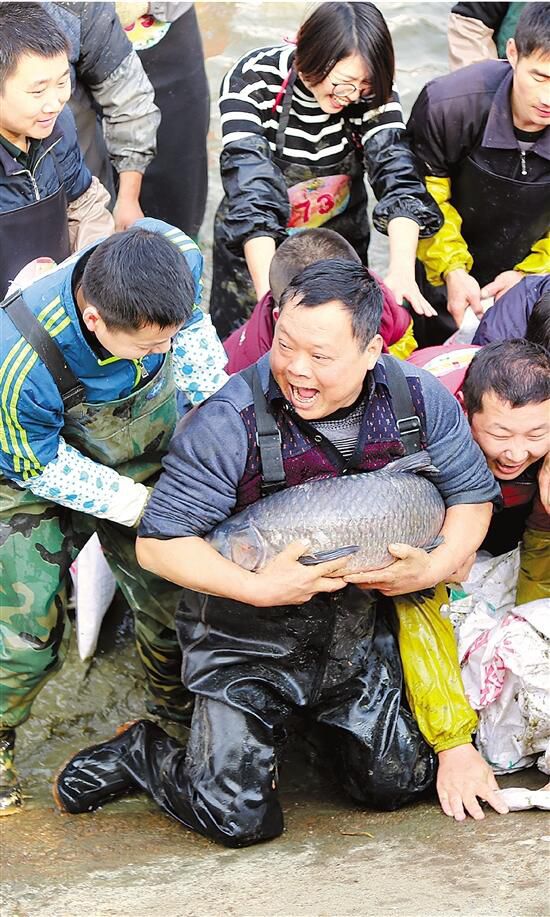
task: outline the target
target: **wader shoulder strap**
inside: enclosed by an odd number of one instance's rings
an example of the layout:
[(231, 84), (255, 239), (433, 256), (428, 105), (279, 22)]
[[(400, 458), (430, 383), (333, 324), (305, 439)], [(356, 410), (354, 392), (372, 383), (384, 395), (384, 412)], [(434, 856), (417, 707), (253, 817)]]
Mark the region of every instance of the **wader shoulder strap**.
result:
[(283, 487), (286, 481), (282, 455), (281, 436), (274, 417), (269, 410), (255, 364), (244, 370), (242, 374), (253, 393), (256, 425), (256, 440), (260, 453), (262, 481), (261, 488), (262, 496), (266, 496), (279, 490)]
[(66, 362), (61, 350), (27, 305), (18, 291), (5, 299), (0, 305), (5, 311), (16, 328), (37, 354), (52, 376), (63, 400), (66, 411), (85, 400), (85, 390), (83, 385), (74, 374)]
[(284, 150), (285, 136), (288, 125), (294, 85), (298, 74), (293, 66), (288, 73), (272, 108), (272, 113), (275, 114), (277, 106), (282, 101), (282, 109), (276, 134), (276, 155), (282, 158)]
[(396, 417), (398, 430), (405, 450), (405, 455), (410, 455), (422, 450), (421, 439), (422, 425), (414, 406), (406, 376), (399, 364), (399, 360), (386, 353), (382, 358), (392, 403), (393, 410)]

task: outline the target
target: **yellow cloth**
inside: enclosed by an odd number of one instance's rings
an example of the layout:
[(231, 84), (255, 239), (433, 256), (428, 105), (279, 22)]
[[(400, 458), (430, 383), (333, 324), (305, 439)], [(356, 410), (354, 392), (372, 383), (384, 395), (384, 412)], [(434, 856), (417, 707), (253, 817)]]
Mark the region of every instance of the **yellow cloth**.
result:
[[(443, 227), (433, 236), (418, 242), (417, 256), (424, 265), (428, 281), (434, 286), (442, 286), (446, 276), (450, 271), (461, 268), (469, 272), (473, 264), (473, 259), (467, 247), (467, 243), (461, 234), (462, 218), (451, 202), (451, 180), (447, 177), (426, 176), (427, 189), (441, 209), (444, 219)], [(550, 232), (542, 239), (534, 243), (529, 254), (520, 262), (513, 269), (528, 274), (550, 274)]]
[(550, 233), (532, 245), (530, 254), (523, 259), (523, 261), (515, 265), (514, 269), (529, 274), (546, 274), (550, 273)]
[(395, 357), (400, 359), (405, 360), (409, 357), (411, 353), (417, 349), (418, 345), (413, 332), (413, 320), (411, 319), (410, 323), (402, 337), (388, 348), (389, 353)]
[(461, 233), (462, 219), (457, 210), (450, 204), (451, 194), (451, 179), (446, 177), (440, 178), (432, 176), (426, 176), (426, 187), (440, 208), (444, 218), (443, 226), (434, 236), (419, 241), (417, 251), (418, 258), (424, 265), (428, 282), (435, 286), (443, 285), (446, 274), (453, 270), (461, 268), (469, 272), (473, 264), (473, 258), (468, 250), (466, 242)]
[(550, 531), (545, 531), (530, 529), (526, 529), (520, 549), (520, 568), (516, 593), (516, 604), (520, 605), (538, 599), (550, 599)]
[(394, 601), (399, 620), (399, 645), (403, 668), (406, 693), (413, 714), (425, 739), (436, 753), (464, 744), (469, 744), (477, 724), (477, 716), (468, 702), (464, 690), (453, 629), (449, 620), (441, 617), (440, 608), (449, 601), (444, 583), (436, 586), (435, 597), (422, 603), (411, 596), (395, 597)]

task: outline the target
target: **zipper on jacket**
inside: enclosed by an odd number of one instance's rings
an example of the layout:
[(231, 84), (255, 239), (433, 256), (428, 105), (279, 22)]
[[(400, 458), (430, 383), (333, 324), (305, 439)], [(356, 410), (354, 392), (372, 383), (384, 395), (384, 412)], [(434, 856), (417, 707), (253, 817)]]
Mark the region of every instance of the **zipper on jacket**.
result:
[(142, 379), (147, 379), (150, 374), (147, 368), (142, 364), (142, 358), (132, 360), (134, 367), (135, 373), (134, 388), (140, 383)]
[(41, 199), (38, 187), (34, 177), (30, 170), (26, 169), (22, 169), (12, 174), (13, 175), (22, 175), (27, 174), (32, 184), (33, 191), (35, 195), (35, 200), (38, 201)]
[(48, 149), (44, 151), (35, 164), (32, 172), (28, 169), (23, 169), (11, 174), (17, 175), (27, 174), (31, 181), (36, 201), (40, 201), (41, 199), (37, 183), (34, 176), (37, 168), (47, 154), (60, 142), (61, 138), (58, 138)]
[(62, 138), (60, 137), (46, 149), (43, 152), (34, 165), (32, 175), (34, 176), (39, 165), (45, 157), (47, 155), (48, 155), (61, 140)]
[(524, 176), (528, 175), (527, 174), (526, 163), (526, 154), (524, 150), (520, 150), (521, 166), (521, 174)]

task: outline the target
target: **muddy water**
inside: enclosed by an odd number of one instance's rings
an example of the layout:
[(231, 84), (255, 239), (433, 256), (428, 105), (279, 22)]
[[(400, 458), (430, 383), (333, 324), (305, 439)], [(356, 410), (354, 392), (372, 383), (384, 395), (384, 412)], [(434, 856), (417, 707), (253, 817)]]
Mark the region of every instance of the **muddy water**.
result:
[[(142, 677), (133, 646), (130, 620), (119, 613), (111, 616), (104, 629), (99, 650), (91, 664), (81, 663), (73, 647), (63, 671), (52, 679), (37, 700), (31, 720), (18, 731), (18, 760), (21, 773), (32, 799), (27, 800), (30, 807), (43, 803), (49, 790), (51, 774), (72, 750), (109, 734), (114, 725), (144, 714)], [(213, 217), (222, 193), (218, 172), (219, 126), (216, 101), (221, 80), (225, 72), (240, 55), (253, 47), (280, 43), (295, 32), (309, 4), (249, 0), (239, 3), (197, 3), (204, 40), (212, 102), (212, 116), (209, 143), (210, 183), (207, 213), (201, 234), (201, 242), (206, 258), (206, 302), (208, 298), (212, 225)], [(446, 21), (450, 2), (381, 2), (380, 6), (388, 20), (396, 46), (398, 88), (407, 114), (423, 83), (447, 70)], [(386, 239), (374, 232), (371, 247), (372, 266), (383, 271), (386, 258)]]

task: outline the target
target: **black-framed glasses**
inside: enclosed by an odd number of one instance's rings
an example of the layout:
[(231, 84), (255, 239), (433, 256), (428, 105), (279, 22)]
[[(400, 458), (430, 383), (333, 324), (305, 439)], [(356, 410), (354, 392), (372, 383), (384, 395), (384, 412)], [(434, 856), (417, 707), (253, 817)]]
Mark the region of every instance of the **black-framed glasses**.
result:
[(359, 93), (358, 100), (361, 101), (371, 101), (374, 97), (373, 91), (362, 91), (354, 84), (350, 82), (341, 82), (335, 83), (330, 79), (333, 89), (333, 95), (338, 98), (348, 98), (355, 93)]

